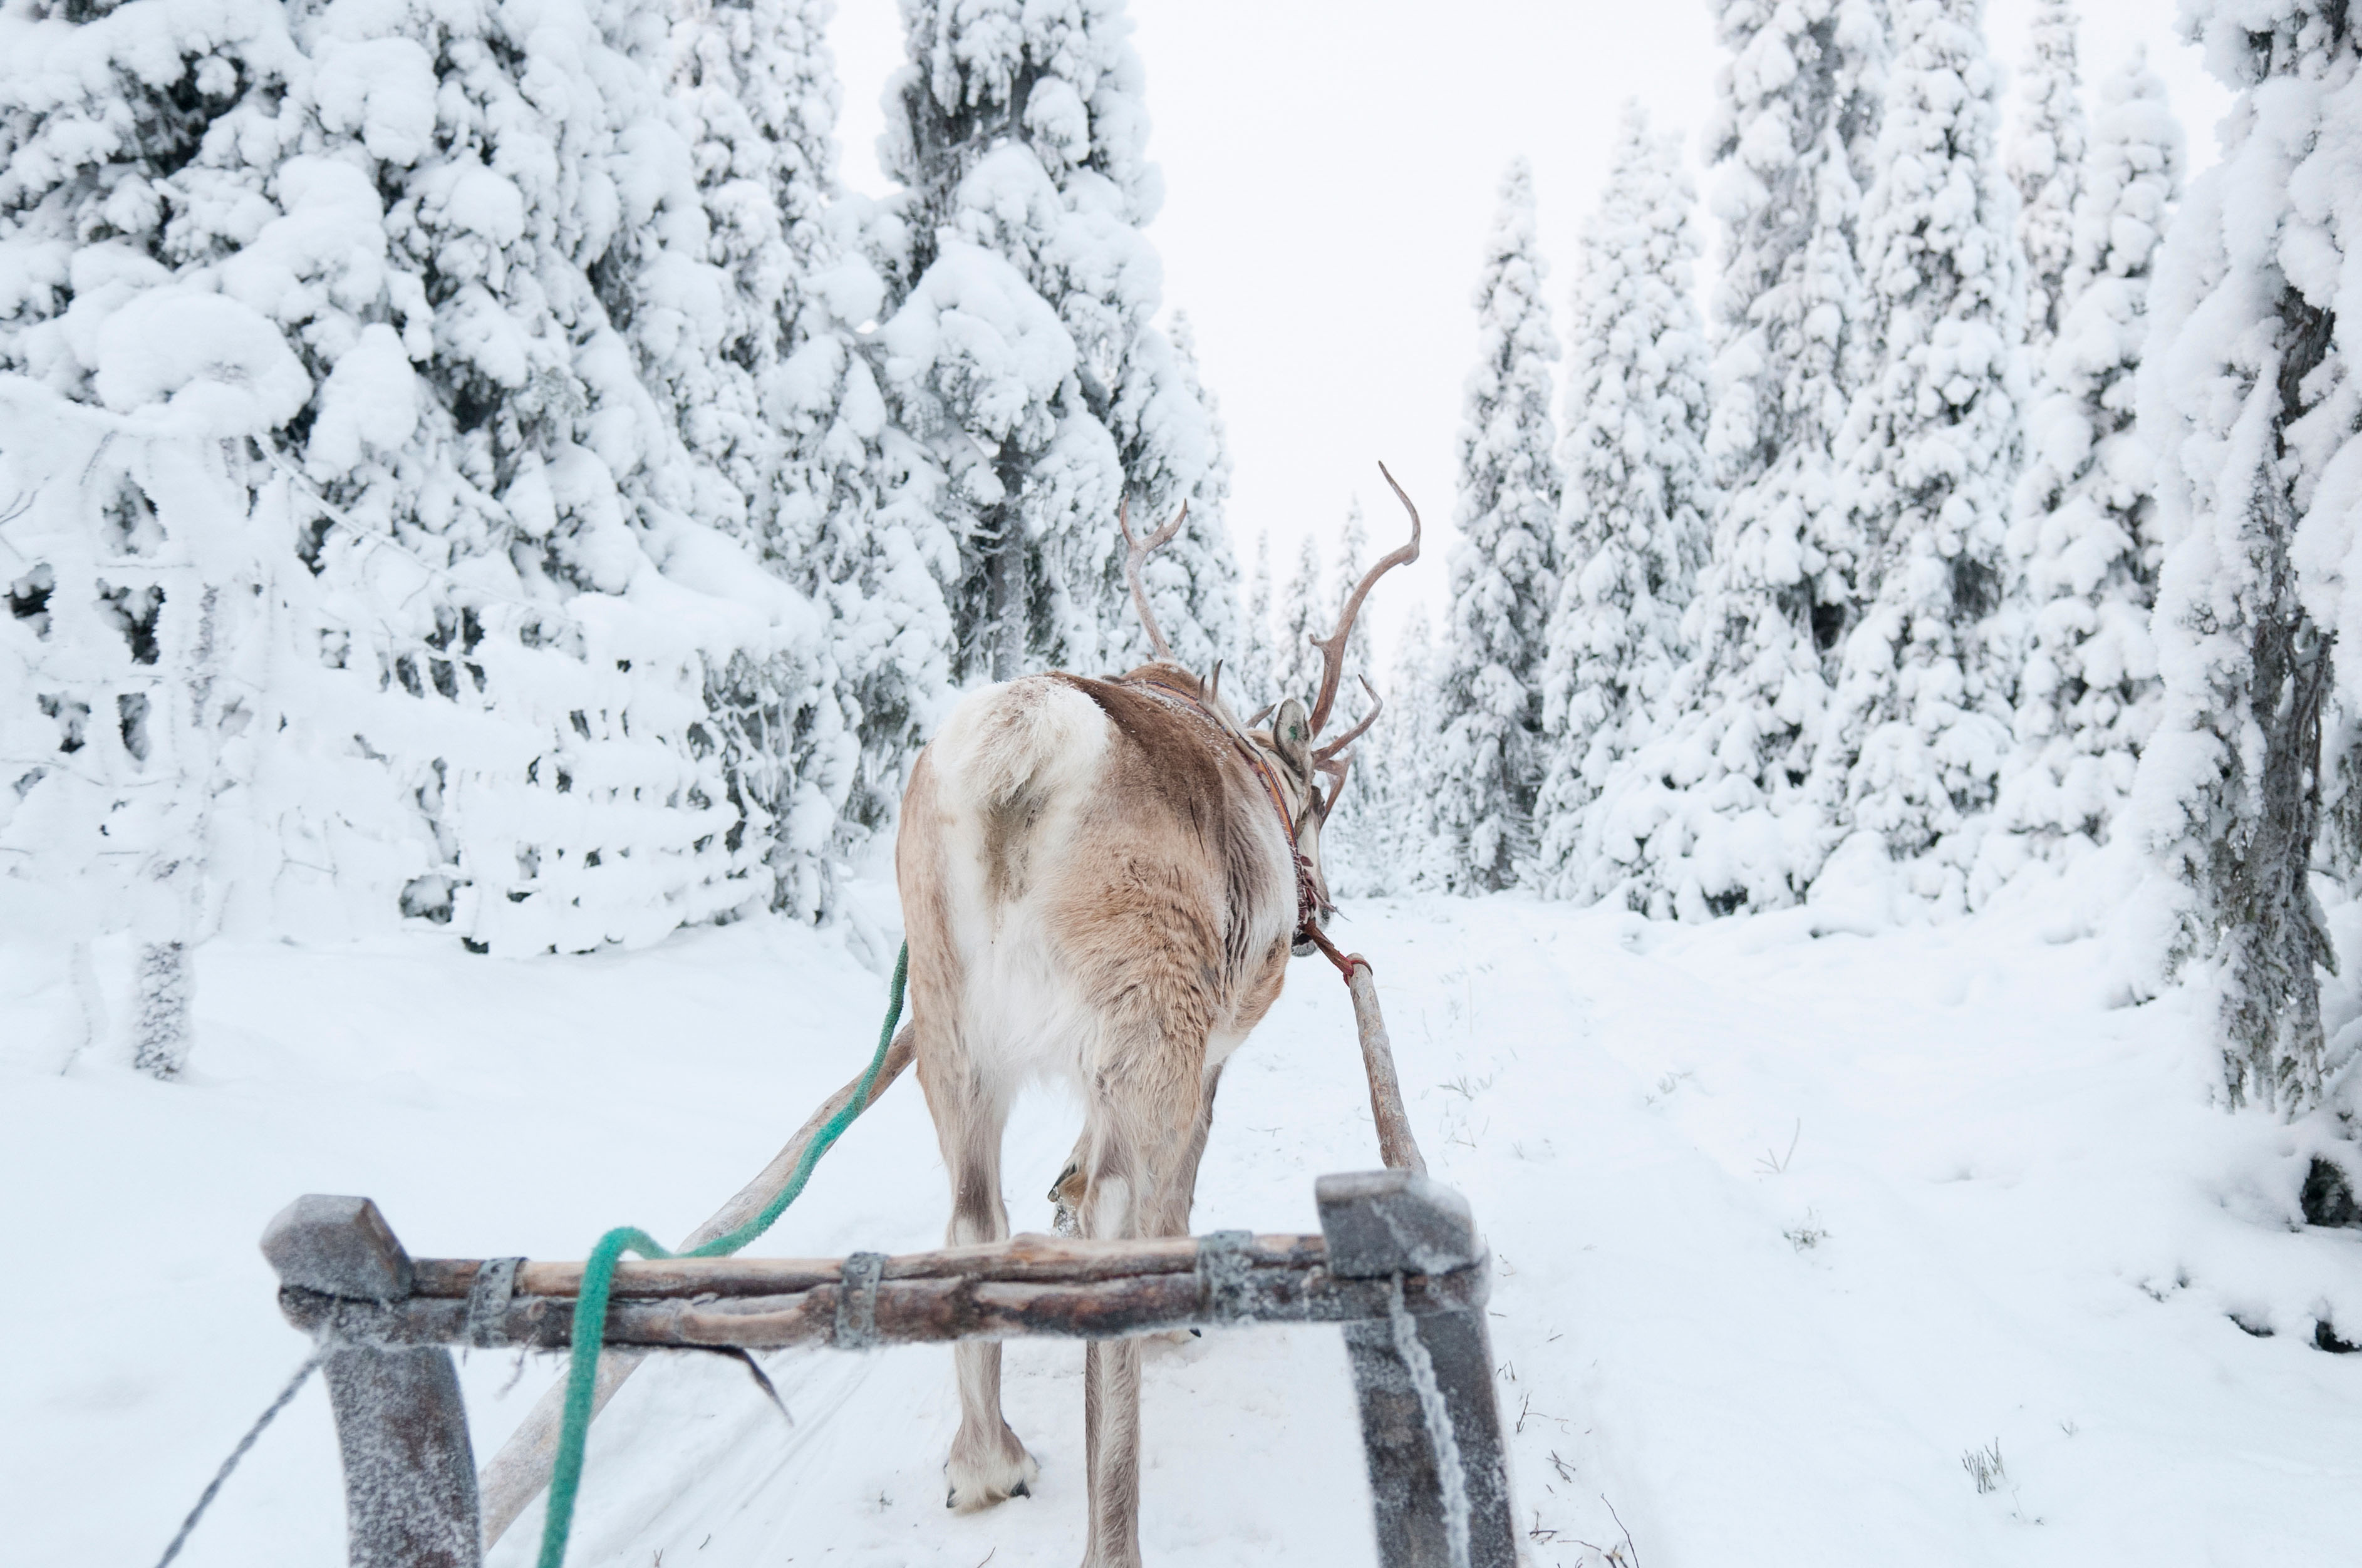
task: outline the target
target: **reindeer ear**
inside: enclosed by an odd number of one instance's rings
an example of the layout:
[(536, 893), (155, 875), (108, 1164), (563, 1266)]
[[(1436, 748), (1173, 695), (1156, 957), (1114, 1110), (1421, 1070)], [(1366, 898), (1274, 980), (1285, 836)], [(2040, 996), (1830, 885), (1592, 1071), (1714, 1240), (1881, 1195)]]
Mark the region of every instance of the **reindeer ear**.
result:
[(1311, 774), (1311, 751), (1312, 733), (1308, 712), (1302, 701), (1290, 697), (1281, 703), (1272, 717), (1271, 727), (1275, 748), (1298, 779), (1309, 780)]

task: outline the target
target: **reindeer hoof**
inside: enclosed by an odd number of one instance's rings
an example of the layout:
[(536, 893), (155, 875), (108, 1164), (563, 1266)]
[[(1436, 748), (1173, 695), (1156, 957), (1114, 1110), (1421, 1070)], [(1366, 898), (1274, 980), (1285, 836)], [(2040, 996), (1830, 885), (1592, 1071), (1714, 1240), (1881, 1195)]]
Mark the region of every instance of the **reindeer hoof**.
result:
[(1056, 1234), (1067, 1238), (1080, 1235), (1079, 1212), (1084, 1201), (1085, 1185), (1078, 1162), (1070, 1161), (1051, 1187), (1047, 1195), (1054, 1206), (1053, 1231)]
[(1007, 1452), (978, 1461), (965, 1461), (956, 1457), (945, 1466), (949, 1483), (945, 1506), (957, 1512), (974, 1512), (997, 1505), (1014, 1497), (1031, 1497), (1031, 1483), (1039, 1476), (1039, 1466), (1010, 1433)]

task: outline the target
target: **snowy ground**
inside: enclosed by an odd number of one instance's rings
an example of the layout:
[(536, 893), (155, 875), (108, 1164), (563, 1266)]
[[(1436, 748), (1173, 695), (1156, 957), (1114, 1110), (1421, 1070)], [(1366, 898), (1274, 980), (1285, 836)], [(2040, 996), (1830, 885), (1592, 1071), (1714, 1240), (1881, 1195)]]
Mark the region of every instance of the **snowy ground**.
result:
[[(1805, 910), (1690, 929), (1505, 898), (1352, 905), (1346, 938), (1375, 961), (1416, 1124), (1439, 1177), (1467, 1193), (1497, 1253), (1493, 1328), (1521, 1520), (1536, 1563), (1595, 1563), (1588, 1541), (1655, 1568), (1737, 1564), (2351, 1563), (2362, 1489), (2362, 1360), (2313, 1348), (2316, 1321), (2362, 1341), (2362, 1234), (2293, 1227), (2304, 1135), (2206, 1106), (2207, 1063), (2180, 1002), (2127, 1007), (2064, 896), (1934, 928)], [(863, 1060), (883, 1000), (873, 941), (762, 924), (687, 933), (641, 953), (509, 962), (432, 938), (333, 951), (226, 939), (205, 948), (193, 1072), (167, 1087), (96, 1058), (58, 1071), (72, 1002), (55, 954), (0, 952), (0, 1216), (19, 1262), (0, 1304), (0, 1485), (16, 1563), (149, 1563), (223, 1454), (304, 1352), (276, 1314), (255, 1237), (279, 1205), (304, 1190), (370, 1193), (416, 1254), (578, 1255), (611, 1223), (682, 1233), (760, 1166), (807, 1110)], [(973, 1518), (946, 1514), (938, 1470), (956, 1412), (944, 1351), (773, 1356), (792, 1430), (725, 1363), (667, 1362), (641, 1374), (596, 1431), (576, 1564), (1071, 1564), (1082, 1523), (1080, 1348), (1029, 1343), (1010, 1351), (1009, 1414), (1044, 1467), (1037, 1496)], [(1373, 1559), (1345, 1363), (1333, 1331), (1248, 1331), (1152, 1353), (1145, 1400), (1144, 1547), (1155, 1564), (1367, 1563)], [(1204, 1170), (1197, 1227), (1314, 1228), (1313, 1176), (1376, 1163), (1342, 988), (1314, 959), (1231, 1068)], [(796, 1255), (933, 1245), (946, 1201), (920, 1096), (903, 1084), (848, 1136), (763, 1248)], [(328, 1414), (316, 1381), (257, 1448), (183, 1562), (316, 1565), (341, 1559), (341, 1506)], [(1014, 1223), (1043, 1229), (1073, 1113), (1046, 1100), (1020, 1113), (1008, 1162)], [(462, 1371), (487, 1454), (556, 1373), (480, 1353)], [(2006, 1479), (1980, 1496), (1960, 1456), (1997, 1442)], [(495, 1565), (529, 1563), (537, 1514), (502, 1543)], [(866, 886), (869, 915), (891, 927), (890, 890)]]

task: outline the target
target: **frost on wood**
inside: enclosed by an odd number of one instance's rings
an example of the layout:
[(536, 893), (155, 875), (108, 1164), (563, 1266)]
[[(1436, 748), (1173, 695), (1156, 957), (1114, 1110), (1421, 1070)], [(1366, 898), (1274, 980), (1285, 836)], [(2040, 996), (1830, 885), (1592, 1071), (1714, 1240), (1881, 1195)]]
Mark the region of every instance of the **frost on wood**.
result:
[(2062, 860), (2109, 839), (2129, 795), (2139, 753), (2157, 720), (2157, 660), (2148, 627), (2157, 562), (2153, 444), (2134, 421), (2134, 390), (2147, 331), (2151, 264), (2180, 184), (2182, 136), (2166, 104), (2163, 84), (2137, 56), (2103, 82), (2063, 283), (2057, 337), (2034, 361), (2038, 375), (2027, 422), (2027, 464), (2017, 488), (2008, 551), (2015, 597), (2027, 618), (2015, 653), (2020, 662), (2014, 717), (2015, 749), (2000, 789), (1994, 834), (1982, 848), (1981, 877), (1998, 881), (2027, 855)]
[(1683, 628), (1694, 654), (1676, 678), (1671, 730), (1643, 744), (1611, 785), (1634, 795), (1608, 809), (1628, 839), (1626, 897), (1689, 919), (1797, 902), (1818, 869), (1824, 828), (1805, 792), (1837, 643), (1855, 615), (1851, 523), (1838, 499), (1833, 446), (1871, 333), (1856, 254), (1862, 186), (1870, 180), (1887, 42), (1882, 8), (1855, 0), (1807, 0), (1774, 6), (1757, 0), (1730, 0), (1717, 7), (1718, 32), (1731, 58), (1717, 78), (1716, 109), (1705, 140), (1716, 165), (1709, 199), (1726, 236), (1713, 309), (1715, 399), (1705, 451), (1725, 499), (1714, 521), (1709, 557)]
[(1992, 802), (2008, 741), (2009, 673), (2003, 621), (2003, 542), (2020, 436), (2017, 345), (2022, 329), (2022, 268), (2012, 231), (2014, 198), (2000, 170), (1996, 143), (1999, 73), (1984, 51), (1980, 0), (1909, 0), (1896, 10), (1897, 35), (1877, 145), (1878, 177), (1863, 204), (1862, 272), (1878, 349), (1838, 440), (1860, 618), (1846, 635), (1810, 787), (1831, 842), (1859, 831), (1893, 860), (1916, 861), (1909, 882), (1918, 894), (1959, 904), (1966, 897), (1964, 838)]
[[(2319, 971), (2334, 964), (2312, 874), (2318, 864), (2348, 891), (2356, 883), (2354, 715), (2362, 688), (2362, 605), (2348, 585), (2347, 562), (2362, 499), (2362, 395), (2344, 334), (2362, 319), (2362, 280), (2339, 259), (2362, 249), (2362, 172), (2346, 130), (2362, 120), (2362, 53), (2342, 1), (2277, 0), (2262, 5), (2195, 5), (2186, 15), (2214, 73), (2238, 93), (2223, 160), (2194, 183), (2160, 254), (2150, 298), (2152, 333), (2140, 371), (2140, 420), (2157, 444), (2158, 530), (2165, 547), (2153, 625), (2163, 689), (2161, 716), (2135, 782), (2135, 815), (2158, 864), (2164, 962), (2203, 979), (2216, 996), (2227, 1101), (2297, 1113), (2318, 1102), (2342, 1062), (2328, 1059), (2321, 1025)], [(2330, 833), (2320, 834), (2326, 792)]]
[(1541, 686), (1544, 630), (1556, 585), (1551, 551), (1561, 492), (1551, 402), (1552, 367), (1561, 355), (1542, 290), (1547, 269), (1537, 247), (1531, 169), (1519, 158), (1506, 173), (1475, 293), (1480, 356), (1466, 383), (1459, 445), (1457, 521), (1460, 536), (1449, 557), (1451, 620), (1444, 643), (1437, 813), (1449, 889), (1465, 894), (1507, 887), (1531, 851), (1534, 806), (1542, 773)]
[[(1653, 134), (1637, 104), (1628, 108), (1607, 190), (1581, 237), (1562, 459), (1565, 488), (1555, 553), (1561, 575), (1549, 628), (1542, 704), (1550, 751), (1538, 806), (1535, 883), (1547, 895), (1591, 900), (1614, 895), (1634, 880), (1642, 843), (1657, 827), (1661, 782), (1639, 769), (1618, 780), (1625, 760), (1673, 726), (1676, 677), (1690, 651), (1684, 620), (1705, 555), (1715, 496), (1703, 445), (1709, 411), (1707, 348), (1691, 292), (1691, 268), (1699, 252), (1694, 196), (1674, 137)], [(1670, 905), (1660, 891), (1641, 906)]]

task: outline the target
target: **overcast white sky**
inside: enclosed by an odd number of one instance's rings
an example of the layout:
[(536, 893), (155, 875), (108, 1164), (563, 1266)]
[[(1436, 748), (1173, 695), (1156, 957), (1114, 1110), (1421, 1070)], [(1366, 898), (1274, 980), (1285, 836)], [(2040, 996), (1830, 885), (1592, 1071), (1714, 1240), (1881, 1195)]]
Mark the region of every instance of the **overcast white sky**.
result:
[[(1562, 332), (1578, 230), (1605, 178), (1621, 102), (1639, 96), (1659, 126), (1681, 130), (1694, 167), (1720, 55), (1705, 0), (1459, 0), (1449, 5), (1387, 0), (1132, 0), (1166, 202), (1151, 232), (1165, 263), (1165, 302), (1194, 318), (1208, 381), (1222, 403), (1235, 469), (1231, 521), (1245, 570), (1257, 532), (1267, 530), (1283, 576), (1306, 529), (1318, 532), (1328, 558), (1350, 494), (1361, 493), (1378, 549), (1395, 543), (1403, 522), (1373, 465), (1383, 457), (1420, 505), (1429, 531), (1415, 586), (1391, 581), (1371, 611), (1386, 645), (1411, 599), (1442, 605), (1462, 390), (1475, 345), (1471, 293), (1502, 167), (1518, 152), (1533, 159), (1552, 303)], [(2087, 90), (2140, 41), (2169, 84), (2197, 164), (2213, 159), (2213, 126), (2230, 101), (2173, 31), (2170, 0), (2085, 0), (2081, 53)], [(857, 190), (883, 190), (875, 153), (880, 88), (902, 53), (895, 0), (842, 0), (832, 35), (844, 87), (844, 179)], [(2031, 0), (1992, 0), (1987, 35), (2004, 65), (2021, 59)]]

